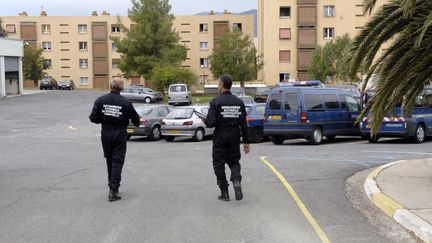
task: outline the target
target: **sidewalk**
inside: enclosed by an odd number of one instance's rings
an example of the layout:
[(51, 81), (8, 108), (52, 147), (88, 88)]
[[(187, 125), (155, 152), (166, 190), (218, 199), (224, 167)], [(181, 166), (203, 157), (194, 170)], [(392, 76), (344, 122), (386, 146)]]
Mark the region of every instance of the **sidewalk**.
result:
[(44, 93), (48, 92), (46, 90), (30, 89), (24, 89), (22, 94), (10, 95), (8, 95), (0, 98), (9, 98), (22, 96), (38, 94)]
[(432, 242), (432, 158), (427, 159), (404, 161), (400, 161), (379, 167), (370, 174), (366, 180), (364, 185), (366, 193), (373, 203), (387, 214), (416, 235), (422, 240), (429, 243)]

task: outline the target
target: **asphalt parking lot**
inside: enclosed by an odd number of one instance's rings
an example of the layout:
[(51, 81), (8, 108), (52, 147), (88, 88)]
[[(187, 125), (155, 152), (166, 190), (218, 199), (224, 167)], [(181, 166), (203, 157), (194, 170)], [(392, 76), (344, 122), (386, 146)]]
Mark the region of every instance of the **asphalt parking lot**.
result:
[[(253, 144), (251, 153), (242, 158), (244, 200), (225, 202), (217, 200), (218, 191), (211, 165), (211, 139), (196, 143), (186, 138), (169, 143), (163, 141), (153, 142), (137, 137), (129, 141), (121, 189), (122, 200), (111, 204), (107, 201), (106, 169), (100, 142), (100, 128), (89, 122), (88, 117), (95, 98), (103, 93), (88, 91), (53, 91), (46, 93), (0, 100), (0, 190), (0, 242), (319, 242), (326, 238), (333, 242), (415, 242), (407, 232), (395, 225), (385, 226), (375, 224), (376, 219), (386, 218), (381, 214), (369, 211), (370, 216), (355, 208), (347, 196), (347, 179), (359, 172), (387, 163), (399, 160), (431, 157), (431, 139), (422, 144), (414, 144), (404, 139), (384, 139), (375, 145), (356, 138), (337, 138), (335, 142), (326, 142), (319, 146), (309, 146), (305, 140), (298, 139), (286, 141), (283, 145), (276, 146), (271, 143)], [(277, 171), (296, 193), (289, 192), (285, 185), (270, 167)], [(299, 202), (304, 205), (310, 215), (300, 209)], [(369, 203), (358, 200), (354, 204)]]

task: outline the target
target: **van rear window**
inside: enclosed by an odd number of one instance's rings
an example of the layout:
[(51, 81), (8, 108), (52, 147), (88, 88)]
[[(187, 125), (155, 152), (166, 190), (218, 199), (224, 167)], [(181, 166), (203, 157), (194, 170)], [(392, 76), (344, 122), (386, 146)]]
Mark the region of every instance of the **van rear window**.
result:
[(323, 110), (323, 106), (322, 101), (320, 95), (312, 94), (305, 94), (305, 98), (306, 108), (307, 111), (321, 111)]
[(186, 92), (186, 86), (184, 85), (174, 85), (170, 87), (170, 92)]
[(270, 110), (280, 110), (281, 108), (281, 93), (275, 93), (271, 95), (269, 105)]
[(339, 107), (339, 103), (337, 99), (337, 97), (338, 96), (334, 95), (325, 94), (324, 96), (325, 104), (328, 109), (338, 109)]

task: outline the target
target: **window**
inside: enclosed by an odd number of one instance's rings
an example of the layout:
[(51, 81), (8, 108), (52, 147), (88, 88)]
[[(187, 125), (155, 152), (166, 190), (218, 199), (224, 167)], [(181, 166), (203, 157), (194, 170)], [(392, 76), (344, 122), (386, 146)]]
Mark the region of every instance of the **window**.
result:
[(87, 42), (79, 42), (79, 50), (82, 51), (87, 51)]
[(16, 31), (16, 29), (15, 24), (6, 24), (6, 29), (5, 29), (7, 33), (15, 33)]
[(42, 49), (45, 51), (51, 51), (52, 48), (51, 43), (52, 42), (42, 42)]
[(275, 93), (271, 95), (269, 105), (269, 109), (272, 110), (280, 110), (281, 108), (281, 93)]
[(79, 24), (81, 25), (78, 25), (78, 33), (82, 34), (87, 33), (87, 25), (83, 24)]
[(358, 101), (354, 98), (350, 96), (346, 96), (347, 104), (348, 104), (348, 108), (350, 112), (359, 112), (360, 110), (360, 105)]
[(283, 6), (284, 7), (280, 7), (280, 17), (282, 18), (286, 17), (290, 17), (291, 15), (291, 7)]
[(113, 69), (117, 69), (118, 67), (119, 62), (120, 64), (120, 59), (112, 59), (112, 67)]
[(324, 39), (334, 39), (334, 28), (324, 28)]
[(305, 94), (304, 97), (305, 97), (306, 109), (308, 111), (323, 111), (323, 106), (321, 98), (321, 96), (316, 94)]
[(81, 69), (84, 69), (88, 68), (88, 59), (79, 59), (79, 64)]
[(47, 67), (47, 68), (51, 69), (52, 67), (52, 59), (45, 59), (45, 63)]
[(290, 62), (290, 51), (288, 50), (282, 50), (280, 51), (279, 52), (279, 61), (282, 62)]
[(118, 25), (112, 25), (111, 28), (111, 32), (114, 33), (120, 33), (120, 26)]
[(200, 24), (199, 28), (199, 32), (202, 33), (207, 33), (208, 31), (208, 24)]
[(208, 42), (200, 42), (200, 49), (203, 50), (207, 50), (208, 48)]
[(285, 110), (297, 111), (299, 109), (298, 100), (298, 95), (295, 93), (286, 93), (285, 96), (285, 105), (284, 103)]
[(113, 41), (112, 46), (112, 52), (117, 52), (117, 46)]
[(335, 95), (326, 95), (325, 93), (324, 98), (325, 104), (328, 109), (338, 109), (339, 107), (339, 103), (337, 99), (337, 96)]
[(89, 78), (87, 77), (80, 77), (80, 85), (88, 85), (89, 83)]
[(208, 58), (200, 58), (200, 67), (208, 67)]
[(279, 31), (279, 38), (282, 39), (291, 39), (291, 29), (289, 28), (280, 28)]
[(279, 76), (279, 82), (287, 82), (290, 78), (290, 73), (280, 73)]
[(50, 26), (49, 24), (43, 24), (42, 27), (42, 34), (49, 34), (51, 33)]
[(234, 23), (233, 25), (233, 29), (236, 30), (240, 30), (241, 32), (242, 28), (242, 23)]
[(325, 5), (324, 8), (324, 16), (327, 17), (334, 17), (334, 5)]
[(344, 95), (340, 95), (339, 98), (339, 99), (341, 103), (341, 108), (345, 110), (347, 110), (347, 106), (348, 107), (346, 99)]

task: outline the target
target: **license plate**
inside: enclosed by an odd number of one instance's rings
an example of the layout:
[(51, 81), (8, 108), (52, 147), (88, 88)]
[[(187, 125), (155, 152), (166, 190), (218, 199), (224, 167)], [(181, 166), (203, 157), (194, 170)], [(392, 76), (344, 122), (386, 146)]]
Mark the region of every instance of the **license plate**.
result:
[(270, 118), (268, 119), (273, 120), (281, 120), (281, 116), (279, 115), (272, 115), (268, 117)]
[(127, 133), (129, 134), (134, 133), (135, 129), (127, 129)]
[(171, 134), (180, 134), (180, 131), (178, 130), (169, 130), (168, 133)]

